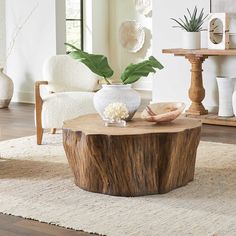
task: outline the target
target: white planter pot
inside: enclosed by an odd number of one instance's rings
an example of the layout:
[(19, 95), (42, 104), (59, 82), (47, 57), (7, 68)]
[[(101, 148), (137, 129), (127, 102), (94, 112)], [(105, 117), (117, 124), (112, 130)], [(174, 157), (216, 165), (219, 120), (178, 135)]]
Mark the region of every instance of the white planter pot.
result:
[(3, 73), (3, 68), (0, 68), (0, 108), (7, 108), (9, 105), (13, 95), (14, 86), (12, 81), (8, 76)]
[(201, 47), (201, 32), (185, 32), (187, 31), (183, 32), (182, 39), (182, 48), (185, 49), (200, 49)]
[(118, 102), (126, 104), (127, 108), (129, 112), (129, 116), (126, 120), (128, 121), (132, 119), (135, 113), (139, 107), (141, 102), (141, 98), (139, 94), (133, 89), (132, 89), (130, 84), (126, 85), (119, 84), (116, 84), (112, 85), (103, 85), (101, 90), (100, 90), (95, 94), (94, 99), (94, 105), (96, 110), (102, 118), (104, 118), (104, 114), (103, 114), (105, 109), (109, 104)]
[(232, 96), (234, 92), (235, 88), (235, 84), (236, 80), (234, 78), (222, 77), (217, 77), (217, 82), (219, 93), (219, 110), (218, 115), (224, 117), (231, 117), (234, 115), (233, 111)]

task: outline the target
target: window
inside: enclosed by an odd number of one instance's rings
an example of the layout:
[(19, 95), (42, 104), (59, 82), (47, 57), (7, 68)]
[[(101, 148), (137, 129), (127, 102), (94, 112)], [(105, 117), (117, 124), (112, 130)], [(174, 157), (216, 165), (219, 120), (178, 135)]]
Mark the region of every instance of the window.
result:
[[(66, 41), (71, 44), (72, 44), (81, 49), (83, 49), (83, 0), (66, 0)], [(67, 48), (67, 52), (68, 51), (71, 49)]]

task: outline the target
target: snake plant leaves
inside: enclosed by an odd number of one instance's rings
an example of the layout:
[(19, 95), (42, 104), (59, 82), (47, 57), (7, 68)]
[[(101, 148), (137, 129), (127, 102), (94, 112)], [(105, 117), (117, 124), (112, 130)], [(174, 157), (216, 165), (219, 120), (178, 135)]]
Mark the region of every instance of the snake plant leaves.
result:
[(98, 75), (103, 77), (104, 78), (110, 78), (113, 74), (114, 73), (110, 66), (109, 66), (107, 57), (100, 55), (90, 54), (81, 50), (70, 44), (66, 43), (64, 44), (74, 49), (75, 50), (70, 53), (70, 56), (74, 59), (78, 60), (82, 63), (86, 65), (91, 71)]
[(157, 68), (158, 69), (160, 70), (164, 68), (163, 66), (155, 57), (151, 56), (149, 59), (137, 64), (130, 64), (124, 71), (121, 76), (121, 80), (123, 83), (124, 84), (129, 84), (133, 83), (137, 81), (142, 77), (145, 77), (149, 75), (149, 73), (155, 73)]
[(203, 8), (198, 16), (198, 10), (196, 6), (191, 14), (191, 12), (187, 7), (188, 16), (184, 15), (184, 17), (183, 19), (179, 18), (178, 20), (173, 18), (170, 19), (174, 21), (178, 24), (173, 28), (180, 28), (188, 32), (199, 32), (204, 30), (203, 27), (202, 27), (205, 21), (208, 16), (207, 14), (205, 17), (204, 13), (204, 9)]

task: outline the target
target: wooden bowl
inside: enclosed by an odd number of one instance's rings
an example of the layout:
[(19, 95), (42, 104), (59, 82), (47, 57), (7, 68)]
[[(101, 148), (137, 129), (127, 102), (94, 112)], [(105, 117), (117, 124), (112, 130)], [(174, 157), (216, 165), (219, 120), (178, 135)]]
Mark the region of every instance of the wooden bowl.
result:
[(185, 104), (184, 103), (166, 102), (164, 103), (156, 103), (148, 105), (145, 109), (141, 114), (141, 118), (147, 121), (152, 122), (160, 123), (163, 122), (170, 122), (174, 120), (180, 115), (181, 115), (185, 108)]

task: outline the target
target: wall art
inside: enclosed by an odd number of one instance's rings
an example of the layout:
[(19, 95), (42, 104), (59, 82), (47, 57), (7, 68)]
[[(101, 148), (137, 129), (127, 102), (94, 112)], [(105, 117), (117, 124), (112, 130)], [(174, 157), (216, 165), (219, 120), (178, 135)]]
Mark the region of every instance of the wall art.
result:
[(119, 30), (119, 39), (121, 44), (123, 48), (127, 49), (129, 52), (133, 52), (133, 53), (137, 52), (143, 47), (145, 40), (145, 32), (143, 26), (139, 23), (135, 21), (126, 21), (122, 23)]
[(211, 12), (214, 13), (219, 13), (223, 12), (228, 13), (236, 13), (236, 0), (211, 0)]

